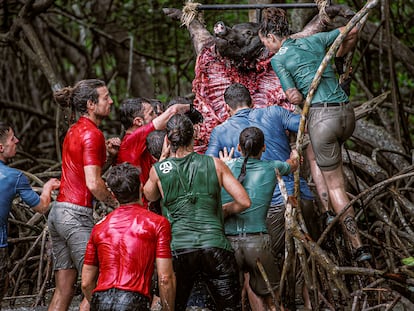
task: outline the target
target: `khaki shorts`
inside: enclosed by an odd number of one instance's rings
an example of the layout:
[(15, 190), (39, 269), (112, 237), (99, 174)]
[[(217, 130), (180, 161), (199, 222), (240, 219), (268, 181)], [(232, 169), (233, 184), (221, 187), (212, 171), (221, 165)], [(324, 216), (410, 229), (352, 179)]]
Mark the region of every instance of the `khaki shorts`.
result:
[(258, 295), (264, 296), (270, 294), (267, 286), (257, 264), (257, 259), (260, 259), (261, 264), (262, 264), (273, 290), (278, 288), (280, 280), (280, 272), (271, 248), (270, 237), (267, 233), (260, 233), (258, 234), (248, 234), (244, 236), (227, 236), (234, 250), (237, 263), (241, 272), (249, 272), (250, 278), (249, 284), (253, 291)]
[[(266, 221), (267, 230), (270, 236), (272, 248), (273, 255), (279, 260), (284, 257), (285, 247), (285, 205), (280, 205), (278, 206), (271, 206), (268, 210)], [(312, 200), (301, 200), (302, 213), (306, 227), (312, 239), (316, 241), (319, 237), (321, 233), (321, 227), (320, 220), (315, 208), (317, 208)]]
[(48, 217), (48, 226), (52, 241), (52, 247), (54, 266), (54, 270), (76, 269), (80, 273), (82, 269), (87, 243), (94, 224), (92, 208), (85, 207), (66, 202), (54, 202)]
[(348, 103), (340, 106), (330, 107), (311, 107), (309, 113), (308, 130), (316, 161), (321, 170), (327, 171), (336, 169), (342, 162), (342, 145), (353, 133), (355, 126), (355, 115), (352, 105)]

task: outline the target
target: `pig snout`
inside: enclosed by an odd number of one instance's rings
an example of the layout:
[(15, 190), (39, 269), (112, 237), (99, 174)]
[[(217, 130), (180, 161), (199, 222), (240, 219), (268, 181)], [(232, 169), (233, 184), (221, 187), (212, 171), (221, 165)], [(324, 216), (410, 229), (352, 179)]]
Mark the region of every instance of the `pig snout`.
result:
[(225, 36), (227, 33), (227, 28), (224, 23), (225, 22), (219, 21), (214, 26), (214, 34), (217, 36)]

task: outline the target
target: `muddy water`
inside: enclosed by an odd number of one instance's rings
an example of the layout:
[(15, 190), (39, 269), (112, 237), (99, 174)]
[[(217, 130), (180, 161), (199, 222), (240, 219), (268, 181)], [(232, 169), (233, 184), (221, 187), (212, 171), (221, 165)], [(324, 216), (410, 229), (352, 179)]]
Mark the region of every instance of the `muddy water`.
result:
[[(1, 305), (1, 311), (47, 311), (47, 305), (51, 298), (52, 292), (48, 292), (46, 296), (44, 302), (44, 306), (39, 306), (35, 307), (31, 306), (34, 304), (35, 300), (34, 298), (20, 298), (15, 300), (14, 306), (10, 306), (10, 300), (6, 297), (3, 301)], [(74, 297), (72, 304), (69, 311), (79, 311), (80, 295)]]

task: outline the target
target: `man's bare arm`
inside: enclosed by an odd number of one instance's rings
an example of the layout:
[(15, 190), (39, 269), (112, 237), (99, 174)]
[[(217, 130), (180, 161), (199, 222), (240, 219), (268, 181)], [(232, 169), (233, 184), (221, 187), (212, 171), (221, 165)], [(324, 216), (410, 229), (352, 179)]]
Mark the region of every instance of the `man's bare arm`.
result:
[(298, 105), (302, 104), (303, 100), (304, 100), (302, 95), (297, 88), (291, 88), (286, 90), (286, 96), (290, 103), (295, 104), (293, 105)]
[(164, 112), (161, 115), (157, 117), (152, 121), (154, 126), (156, 130), (160, 130), (165, 129), (167, 123), (170, 118), (174, 115), (178, 113), (184, 113), (190, 110), (190, 105), (188, 104), (176, 104), (171, 106)]
[(119, 206), (119, 203), (108, 189), (104, 181), (101, 176), (101, 168), (96, 165), (90, 165), (84, 167), (85, 176), (87, 188), (91, 191), (95, 198), (102, 202), (106, 205), (113, 207)]
[(159, 199), (162, 195), (158, 185), (159, 183), (159, 179), (154, 167), (152, 167), (150, 171), (149, 179), (148, 180), (144, 186), (143, 191), (143, 193), (147, 200), (151, 201), (155, 201)]
[(98, 279), (99, 268), (96, 266), (84, 264), (82, 270), (82, 279), (81, 283), (82, 291), (89, 303), (90, 303), (93, 289), (96, 287), (97, 277)]
[(44, 184), (42, 192), (40, 196), (40, 200), (39, 204), (32, 208), (35, 212), (44, 213), (48, 210), (50, 202), (51, 202), (51, 195), (52, 191), (59, 188), (60, 186), (60, 182), (57, 178), (52, 178)]
[[(357, 26), (350, 31), (338, 49), (336, 56), (339, 57), (345, 56), (348, 52), (352, 51), (356, 44), (358, 40), (358, 34), (359, 30)], [(345, 27), (341, 27), (338, 29), (342, 32), (343, 31)]]
[(162, 310), (174, 311), (176, 289), (176, 280), (175, 275), (173, 269), (172, 259), (162, 258), (156, 258), (156, 262), (158, 277), (159, 290), (160, 298), (162, 306)]

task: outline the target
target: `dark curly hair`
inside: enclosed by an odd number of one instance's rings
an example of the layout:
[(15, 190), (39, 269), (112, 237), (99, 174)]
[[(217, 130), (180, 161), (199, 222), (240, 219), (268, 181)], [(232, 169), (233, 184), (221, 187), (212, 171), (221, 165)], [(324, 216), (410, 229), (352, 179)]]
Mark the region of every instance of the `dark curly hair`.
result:
[(116, 197), (120, 204), (135, 202), (140, 198), (140, 182), (139, 175), (141, 174), (141, 170), (127, 162), (114, 166), (110, 170), (106, 179), (107, 184)]
[(129, 98), (123, 100), (120, 107), (120, 120), (122, 125), (125, 130), (128, 130), (133, 124), (134, 119), (137, 117), (144, 117), (143, 113), (144, 111), (144, 105), (142, 104), (150, 104), (151, 106), (151, 100), (146, 98)]
[(290, 35), (290, 31), (286, 11), (282, 9), (278, 8), (270, 7), (272, 8), (267, 8), (263, 10), (262, 15), (262, 21), (259, 30), (259, 34), (266, 37), (269, 33), (273, 34), (278, 37), (282, 38)]
[(53, 95), (55, 102), (59, 104), (63, 108), (71, 108), (83, 114), (87, 113), (87, 105), (88, 99), (95, 103), (97, 103), (99, 99), (99, 95), (96, 88), (107, 86), (102, 80), (94, 79), (88, 79), (86, 80), (82, 80), (76, 83), (74, 87), (65, 87), (59, 90), (55, 91)]

